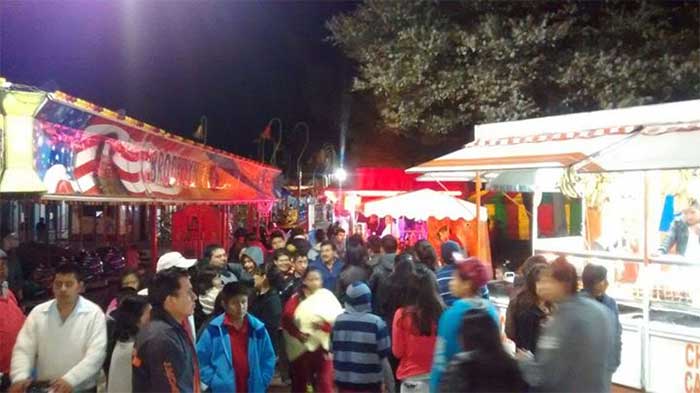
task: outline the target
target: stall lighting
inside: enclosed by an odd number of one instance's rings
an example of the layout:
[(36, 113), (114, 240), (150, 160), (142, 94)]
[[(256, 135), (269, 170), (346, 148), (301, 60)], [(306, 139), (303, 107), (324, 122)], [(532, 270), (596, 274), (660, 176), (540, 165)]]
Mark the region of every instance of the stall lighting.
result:
[(336, 169), (334, 173), (334, 176), (339, 183), (342, 183), (346, 181), (348, 177), (348, 173), (343, 167)]

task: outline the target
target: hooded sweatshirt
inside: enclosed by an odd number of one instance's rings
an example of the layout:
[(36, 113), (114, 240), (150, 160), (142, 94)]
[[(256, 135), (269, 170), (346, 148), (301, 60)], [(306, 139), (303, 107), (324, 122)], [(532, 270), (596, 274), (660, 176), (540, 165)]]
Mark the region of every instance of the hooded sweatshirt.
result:
[(355, 391), (372, 391), (378, 389), (384, 380), (383, 369), (383, 363), (389, 354), (390, 348), (390, 340), (386, 324), (381, 318), (371, 313), (371, 293), (369, 288), (365, 283), (356, 282), (347, 287), (346, 293), (345, 312), (336, 319), (331, 335), (331, 349), (333, 357), (336, 384), (339, 388)]
[(387, 301), (389, 283), (388, 278), (393, 271), (394, 267), (394, 263), (397, 253), (389, 253), (387, 254), (382, 254), (378, 263), (374, 268), (369, 281), (369, 286), (374, 296), (372, 304), (372, 311), (377, 315), (387, 320), (390, 320), (385, 305)]

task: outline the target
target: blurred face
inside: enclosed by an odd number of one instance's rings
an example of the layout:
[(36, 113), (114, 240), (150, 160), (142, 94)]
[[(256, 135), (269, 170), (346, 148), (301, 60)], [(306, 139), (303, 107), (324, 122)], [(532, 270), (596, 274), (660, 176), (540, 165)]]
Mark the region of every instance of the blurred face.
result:
[(474, 292), (471, 287), (471, 283), (467, 280), (466, 281), (461, 278), (457, 272), (455, 272), (449, 284), (449, 287), (451, 294), (457, 298), (465, 298), (473, 296)]
[(304, 280), (304, 286), (312, 293), (319, 289), (321, 289), (323, 286), (322, 278), (319, 272), (315, 271), (311, 271)]
[(75, 274), (69, 273), (71, 274), (56, 274), (53, 283), (53, 292), (56, 299), (60, 304), (72, 304), (76, 302), (83, 288), (82, 282), (79, 282)]
[(0, 258), (0, 282), (2, 282), (6, 280), (7, 278), (7, 259), (5, 258)]
[(308, 257), (306, 256), (297, 256), (294, 262), (294, 271), (296, 275), (300, 276), (305, 272), (308, 267)]
[(222, 268), (227, 264), (227, 256), (226, 252), (223, 248), (219, 248), (219, 249), (214, 250), (210, 259), (210, 263), (213, 267), (221, 269)]
[(251, 258), (247, 256), (243, 256), (243, 263), (242, 263), (244, 270), (251, 274), (252, 274), (253, 270), (255, 269), (256, 265), (252, 258)]
[(135, 274), (129, 274), (123, 278), (121, 284), (121, 288), (132, 288), (135, 290), (139, 290), (140, 285), (140, 281), (138, 276)]
[(556, 280), (552, 275), (550, 271), (546, 270), (540, 274), (540, 278), (537, 284), (537, 293), (540, 298), (546, 301), (553, 302), (559, 302), (567, 298), (568, 294), (564, 283)]
[(335, 258), (335, 252), (332, 246), (330, 245), (325, 245), (321, 247), (321, 251), (320, 256), (321, 256), (321, 260), (326, 263), (331, 263)]
[(292, 264), (290, 259), (289, 256), (285, 255), (281, 255), (280, 257), (275, 260), (275, 264), (280, 271), (285, 274), (290, 272), (292, 268)]
[(596, 297), (601, 296), (606, 293), (609, 284), (608, 283), (607, 279), (600, 281), (599, 283), (594, 286), (592, 295)]
[(697, 224), (700, 223), (700, 210), (697, 209), (692, 207), (688, 207), (690, 208), (685, 209), (683, 213), (683, 217), (685, 222), (689, 225), (692, 226)]
[(285, 248), (286, 244), (284, 243), (286, 243), (284, 239), (280, 237), (276, 237), (271, 240), (271, 246), (273, 250), (281, 249)]
[(152, 308), (150, 304), (148, 306), (147, 304), (142, 315), (137, 324), (138, 328), (140, 329), (147, 325), (150, 321), (151, 317), (151, 310)]
[(245, 295), (239, 295), (232, 298), (227, 302), (223, 303), (224, 308), (227, 315), (234, 321), (242, 321), (245, 316), (246, 316), (248, 307), (248, 297)]
[(9, 236), (4, 239), (3, 240), (3, 250), (8, 251), (19, 247), (19, 241), (16, 237), (12, 236)]
[(345, 242), (346, 238), (346, 233), (344, 232), (339, 232), (335, 234), (336, 243), (338, 244), (342, 244)]
[(254, 274), (253, 276), (254, 280), (254, 285), (256, 290), (260, 290), (264, 287), (265, 275)]
[(168, 311), (176, 320), (181, 321), (193, 314), (197, 297), (193, 291), (192, 286), (188, 277), (181, 277), (179, 281), (180, 287), (175, 295), (168, 296), (164, 305), (166, 311)]

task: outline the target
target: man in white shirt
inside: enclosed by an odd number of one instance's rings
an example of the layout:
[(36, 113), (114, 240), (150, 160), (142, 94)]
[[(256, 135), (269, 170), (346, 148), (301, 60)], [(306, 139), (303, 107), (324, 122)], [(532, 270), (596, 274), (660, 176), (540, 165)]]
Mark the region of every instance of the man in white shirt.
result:
[(103, 364), (107, 342), (105, 316), (99, 306), (80, 296), (83, 286), (80, 268), (74, 264), (65, 264), (57, 267), (53, 285), (55, 299), (37, 306), (32, 310), (19, 334), (13, 352), (11, 364), (11, 377), (13, 385), (9, 388), (11, 393), (24, 393), (32, 382), (33, 369), (36, 371), (36, 381), (49, 383), (54, 393), (65, 393), (95, 391), (98, 374)]

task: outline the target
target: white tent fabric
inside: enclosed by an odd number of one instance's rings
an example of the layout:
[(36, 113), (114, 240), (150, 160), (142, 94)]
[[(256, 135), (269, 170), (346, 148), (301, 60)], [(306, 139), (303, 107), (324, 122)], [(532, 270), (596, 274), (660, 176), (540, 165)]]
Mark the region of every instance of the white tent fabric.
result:
[(493, 179), (486, 184), (486, 190), (508, 192), (559, 192), (559, 182), (564, 172), (564, 169), (554, 168), (544, 168), (542, 169), (536, 169), (512, 171), (505, 171), (500, 173)]
[[(405, 193), (400, 195), (376, 201), (369, 202), (364, 205), (364, 214), (367, 215), (401, 217), (425, 221), (430, 217), (438, 219), (448, 218), (454, 220), (460, 219), (471, 220), (476, 219), (476, 205), (472, 203), (429, 189), (422, 189), (417, 191)], [(488, 212), (486, 208), (482, 206), (480, 216), (481, 221), (487, 221)]]

